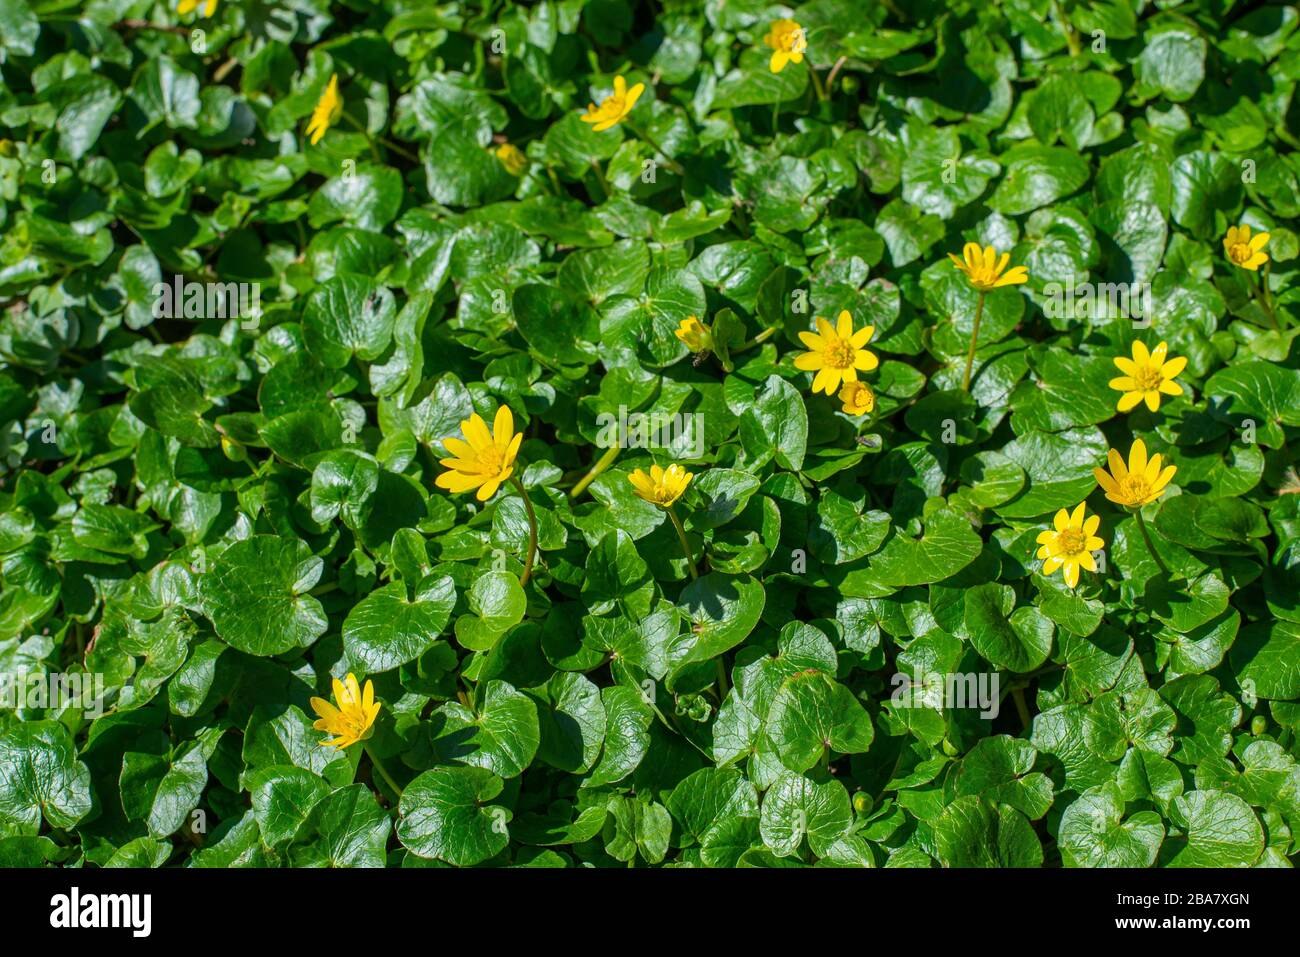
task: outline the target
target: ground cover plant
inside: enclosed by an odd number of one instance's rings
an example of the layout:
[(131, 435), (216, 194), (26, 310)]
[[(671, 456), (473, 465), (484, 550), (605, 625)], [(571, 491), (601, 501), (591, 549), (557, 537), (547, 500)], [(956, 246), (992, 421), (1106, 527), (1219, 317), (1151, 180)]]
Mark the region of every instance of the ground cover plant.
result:
[(0, 0), (0, 865), (181, 866), (1291, 866), (1300, 826), (1300, 519), (1297, 235), (1300, 35), (1295, 7), (1212, 0), (683, 2), (345, 0)]

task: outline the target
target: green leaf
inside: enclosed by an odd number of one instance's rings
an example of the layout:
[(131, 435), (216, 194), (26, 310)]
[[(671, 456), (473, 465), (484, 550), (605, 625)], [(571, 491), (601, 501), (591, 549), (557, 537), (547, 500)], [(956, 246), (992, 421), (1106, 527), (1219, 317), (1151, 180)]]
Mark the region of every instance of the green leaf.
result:
[(509, 840), (508, 824), (512, 816), (508, 808), (487, 803), (501, 793), (504, 782), (490, 771), (475, 767), (438, 767), (420, 774), (404, 788), (399, 806), (397, 835), (402, 844), (420, 857), (440, 859), (457, 866), (472, 866), (492, 857), (505, 848)]
[(220, 638), (239, 651), (262, 656), (278, 655), (296, 648), (309, 647), (329, 626), (319, 601), (308, 593), (322, 574), (323, 564), (302, 541), (256, 534), (225, 549), (201, 579), (200, 588), (205, 611)]
[(25, 833), (35, 835), (43, 818), (51, 827), (70, 829), (90, 813), (92, 806), (91, 777), (88, 767), (79, 760), (72, 739), (65, 727), (55, 721), (36, 721), (11, 726), (0, 735), (0, 821)]
[(343, 643), (350, 670), (374, 674), (390, 670), (418, 658), (431, 648), (447, 626), (456, 598), (455, 585), (449, 576), (430, 575), (415, 587), (413, 599), (408, 597), (407, 584), (396, 582), (371, 592), (349, 612), (343, 624)]

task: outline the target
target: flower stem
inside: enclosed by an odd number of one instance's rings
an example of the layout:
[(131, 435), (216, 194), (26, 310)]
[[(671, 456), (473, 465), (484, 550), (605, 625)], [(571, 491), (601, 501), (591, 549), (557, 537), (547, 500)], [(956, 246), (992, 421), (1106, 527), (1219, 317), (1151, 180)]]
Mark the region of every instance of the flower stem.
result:
[(1167, 576), (1170, 574), (1169, 570), (1158, 555), (1151, 538), (1144, 518), (1142, 513), (1140, 505), (1133, 510), (1135, 514), (1140, 532), (1147, 548), (1153, 560), (1162, 573)]
[(724, 701), (728, 693), (728, 685), (726, 668), (722, 655), (715, 659), (719, 702)]
[(1015, 706), (1023, 728), (1028, 729), (1031, 724), (1031, 719), (1029, 714), (1025, 697), (1021, 687), (1015, 687), (1012, 691), (1012, 695)]
[(1071, 57), (1077, 57), (1081, 51), (1079, 40), (1057, 0), (1053, 0), (1052, 5), (1054, 16), (1067, 43)]
[(829, 74), (826, 83), (826, 91), (828, 100), (833, 94), (833, 85), (835, 78), (847, 59), (845, 56), (840, 56), (836, 61)]
[(616, 443), (608, 449), (604, 453), (592, 466), (588, 471), (571, 489), (569, 494), (570, 500), (578, 497), (600, 475), (611, 465), (621, 450), (620, 445)]
[(591, 166), (600, 185), (605, 199), (609, 199), (612, 195), (612, 190), (598, 161), (592, 158)]
[(528, 550), (520, 580), (520, 585), (525, 586), (531, 578), (538, 539), (538, 526), (535, 511), (521, 478), (517, 474), (512, 476), (512, 481), (522, 497), (529, 522), (529, 539)]
[(1268, 272), (1269, 264), (1265, 263), (1262, 271), (1258, 277), (1257, 295), (1261, 306), (1272, 322), (1276, 331), (1281, 332), (1279, 320), (1273, 308), (1268, 291)]
[(684, 176), (685, 172), (682, 166), (672, 159), (660, 145), (648, 134), (638, 128), (628, 124), (629, 128), (634, 134), (648, 145), (658, 154), (662, 156), (666, 165), (675, 173), (680, 176)]
[(744, 343), (735, 349), (731, 350), (731, 354), (735, 354), (752, 348), (762, 343), (775, 334), (777, 327), (768, 327), (761, 331), (752, 339)]
[(815, 67), (812, 63), (811, 58), (806, 57), (805, 60), (812, 78), (818, 100), (823, 101), (827, 99), (826, 92)]
[(373, 768), (378, 772), (380, 776), (387, 785), (400, 800), (403, 792), (402, 788), (398, 785), (389, 773), (383, 763), (374, 752), (368, 743), (362, 746), (366, 754), (370, 759)]
[(366, 139), (374, 161), (378, 164), (382, 164), (382, 158), (374, 140), (367, 128), (363, 125), (348, 112), (344, 110), (341, 115), (346, 120), (361, 133)]
[(683, 525), (671, 504), (666, 510), (676, 530), (692, 579), (698, 579), (699, 575)]
[(965, 367), (961, 389), (965, 392), (969, 392), (974, 361), (977, 349), (977, 341), (981, 323), (985, 297), (985, 292), (981, 289), (978, 294), (977, 307)]

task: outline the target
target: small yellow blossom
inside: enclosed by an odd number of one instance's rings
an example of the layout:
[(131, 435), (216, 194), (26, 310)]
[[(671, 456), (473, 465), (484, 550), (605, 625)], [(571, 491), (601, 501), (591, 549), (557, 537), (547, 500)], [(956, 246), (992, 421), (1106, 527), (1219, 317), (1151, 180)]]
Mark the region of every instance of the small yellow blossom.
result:
[(675, 333), (676, 337), (689, 348), (691, 352), (697, 353), (710, 352), (713, 347), (713, 341), (711, 329), (700, 322), (696, 316), (692, 315), (681, 321)]
[(1131, 446), (1127, 466), (1116, 449), (1110, 449), (1108, 453), (1110, 472), (1100, 468), (1094, 468), (1094, 476), (1105, 492), (1107, 499), (1119, 505), (1130, 507), (1140, 507), (1160, 497), (1176, 471), (1176, 466), (1170, 465), (1161, 470), (1162, 455), (1157, 454), (1148, 459), (1145, 443), (1137, 438)]
[(313, 725), (315, 729), (333, 734), (334, 738), (320, 742), (324, 746), (331, 746), (341, 750), (370, 736), (372, 726), (380, 710), (380, 704), (374, 700), (374, 690), (372, 681), (366, 681), (363, 693), (355, 676), (349, 672), (345, 682), (335, 678), (332, 683), (334, 699), (338, 706), (318, 697), (312, 697), (309, 702), (319, 718)]
[(497, 148), (494, 154), (512, 176), (521, 176), (528, 167), (528, 160), (524, 153), (512, 144), (504, 143)]
[(1124, 393), (1118, 401), (1118, 411), (1127, 412), (1144, 400), (1152, 412), (1158, 411), (1162, 394), (1174, 396), (1183, 394), (1183, 388), (1173, 381), (1185, 368), (1188, 360), (1184, 357), (1166, 358), (1167, 344), (1162, 340), (1154, 350), (1149, 351), (1143, 342), (1135, 340), (1132, 344), (1132, 359), (1117, 356), (1112, 360), (1124, 375), (1111, 379), (1108, 386)]
[(797, 355), (794, 364), (801, 371), (816, 371), (812, 387), (814, 393), (822, 391), (827, 395), (834, 395), (842, 382), (856, 382), (858, 371), (871, 371), (879, 365), (877, 356), (864, 348), (874, 333), (874, 326), (866, 326), (855, 332), (850, 313), (845, 309), (838, 314), (836, 328), (822, 317), (816, 317), (817, 334), (806, 331), (799, 332), (799, 338), (811, 351)]
[(323, 137), (326, 131), (337, 122), (343, 112), (343, 102), (338, 91), (338, 76), (334, 73), (313, 111), (307, 127), (311, 145), (316, 145)]
[(802, 63), (807, 44), (805, 32), (797, 22), (789, 19), (779, 19), (773, 22), (763, 42), (774, 51), (770, 59), (769, 68), (772, 73), (780, 73), (788, 62)]
[(1266, 232), (1257, 233), (1252, 237), (1250, 225), (1230, 226), (1223, 242), (1226, 256), (1235, 265), (1256, 272), (1260, 266), (1269, 261), (1269, 255), (1263, 251), (1270, 238), (1270, 234)]
[(212, 17), (218, 5), (218, 0), (179, 0), (176, 8), (178, 13), (182, 15), (186, 15), (192, 12), (201, 5), (203, 8), (202, 16), (207, 17)]
[(461, 493), (477, 488), (476, 499), (486, 502), (513, 473), (513, 465), (524, 434), (513, 431), (513, 417), (509, 407), (503, 405), (496, 411), (492, 433), (482, 418), (476, 413), (460, 424), (464, 439), (449, 437), (441, 441), (452, 457), (440, 460), (440, 464), (449, 469), (437, 477), (435, 484), (454, 493)]
[(840, 392), (838, 397), (843, 404), (842, 411), (847, 414), (855, 416), (860, 416), (870, 412), (874, 409), (875, 401), (874, 391), (864, 383), (859, 381), (851, 381), (846, 383)]
[(1100, 523), (1100, 517), (1096, 515), (1085, 518), (1087, 503), (1080, 503), (1071, 514), (1064, 509), (1058, 511), (1054, 520), (1054, 530), (1045, 530), (1038, 535), (1037, 542), (1040, 546), (1036, 556), (1043, 560), (1042, 573), (1049, 576), (1062, 567), (1064, 580), (1069, 588), (1074, 589), (1078, 583), (1080, 566), (1095, 573), (1096, 565), (1092, 552), (1103, 547), (1104, 543), (1096, 534)]
[(615, 126), (629, 114), (646, 87), (643, 83), (637, 83), (629, 89), (623, 76), (617, 76), (614, 80), (612, 93), (597, 105), (593, 103), (589, 104), (588, 112), (580, 117), (582, 121), (593, 124), (593, 131), (602, 132)]
[(669, 508), (682, 496), (694, 475), (678, 464), (672, 463), (666, 470), (658, 465), (652, 465), (649, 474), (640, 468), (629, 474), (629, 480), (634, 487), (636, 494), (645, 501), (663, 508)]
[(1026, 267), (1018, 266), (1005, 270), (1011, 258), (1009, 253), (1002, 253), (1000, 260), (994, 246), (981, 247), (976, 243), (970, 242), (964, 246), (962, 259), (951, 253), (947, 254), (957, 268), (966, 274), (971, 285), (978, 290), (985, 291), (1004, 286), (1026, 283), (1028, 279)]

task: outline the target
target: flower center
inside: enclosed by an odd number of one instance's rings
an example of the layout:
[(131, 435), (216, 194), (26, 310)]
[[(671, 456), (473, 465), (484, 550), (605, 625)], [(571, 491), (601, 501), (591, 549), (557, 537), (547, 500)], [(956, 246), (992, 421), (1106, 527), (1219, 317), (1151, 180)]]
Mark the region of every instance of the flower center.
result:
[(1249, 260), (1253, 253), (1250, 247), (1247, 243), (1236, 243), (1231, 246), (1229, 252), (1230, 259), (1236, 264), (1243, 264)]
[(1057, 534), (1056, 541), (1057, 550), (1060, 555), (1069, 556), (1080, 554), (1085, 550), (1086, 537), (1081, 529), (1068, 528), (1064, 531)]
[(806, 42), (803, 30), (800, 27), (789, 31), (780, 38), (781, 47), (788, 52), (798, 53), (806, 49)]
[(1157, 367), (1151, 366), (1140, 368), (1134, 378), (1138, 391), (1158, 391), (1159, 387), (1163, 381), (1163, 376)]
[(843, 370), (850, 368), (854, 365), (856, 351), (849, 340), (838, 339), (824, 346), (823, 359), (826, 365), (832, 368)]
[(495, 444), (476, 450), (475, 459), (476, 470), (482, 474), (494, 475), (502, 471), (504, 463), (504, 458), (499, 448)]
[(1151, 489), (1150, 485), (1143, 476), (1130, 474), (1119, 484), (1121, 495), (1131, 504), (1141, 504), (1149, 497)]
[(601, 112), (608, 114), (623, 113), (625, 98), (616, 94), (612, 94), (601, 103), (599, 108)]

